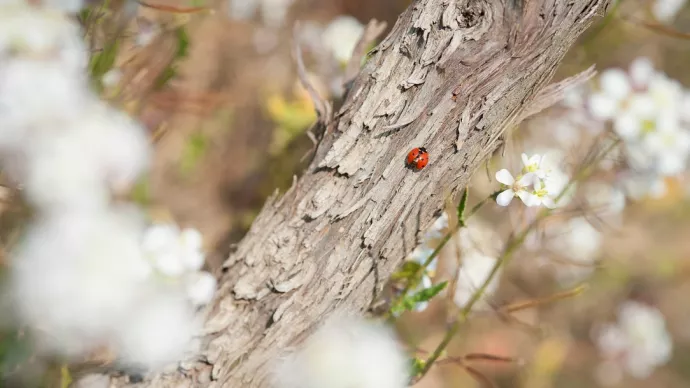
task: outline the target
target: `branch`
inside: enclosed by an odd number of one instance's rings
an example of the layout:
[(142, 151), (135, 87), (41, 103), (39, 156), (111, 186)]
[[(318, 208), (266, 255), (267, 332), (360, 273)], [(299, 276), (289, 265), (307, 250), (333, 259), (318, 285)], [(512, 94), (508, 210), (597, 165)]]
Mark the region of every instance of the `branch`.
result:
[[(493, 153), (502, 132), (530, 111), (536, 95), (547, 85), (570, 45), (607, 8), (609, 0), (531, 0), (517, 6), (515, 0), (417, 0), (401, 15), (390, 34), (373, 52), (354, 82), (343, 107), (332, 120), (307, 171), (281, 198), (271, 196), (236, 251), (225, 261), (220, 290), (208, 314), (203, 354), (173, 373), (159, 375), (136, 386), (159, 387), (213, 386), (218, 387), (266, 387), (269, 364), (285, 350), (296, 345), (334, 310), (364, 311), (380, 291), (385, 281), (414, 247), (418, 228), (426, 228), (439, 214), (445, 201), (467, 185), (473, 172)], [(404, 159), (409, 149), (424, 145), (430, 153), (430, 164), (416, 173), (405, 168)], [(385, 129), (399, 123), (407, 123), (393, 132)], [(116, 386), (128, 386), (123, 378), (113, 380)]]

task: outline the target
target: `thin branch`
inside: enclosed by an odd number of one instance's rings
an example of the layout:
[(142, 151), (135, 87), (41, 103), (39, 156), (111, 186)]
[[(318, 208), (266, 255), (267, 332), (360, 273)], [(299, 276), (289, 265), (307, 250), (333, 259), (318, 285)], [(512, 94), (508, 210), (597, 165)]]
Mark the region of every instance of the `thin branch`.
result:
[(319, 95), (319, 94), (310, 81), (307, 74), (303, 59), (302, 52), (299, 40), (299, 34), (300, 22), (296, 21), (293, 30), (293, 57), (296, 62), (298, 76), (302, 85), (308, 93), (314, 106), (320, 120), (324, 125), (328, 125), (330, 123), (332, 116), (332, 108), (329, 102)]
[(367, 53), (367, 49), (371, 44), (377, 40), (380, 35), (384, 32), (387, 27), (387, 23), (384, 21), (378, 21), (372, 18), (366, 26), (362, 35), (358, 41), (346, 66), (343, 84), (347, 86), (356, 78), (360, 70), (362, 60)]

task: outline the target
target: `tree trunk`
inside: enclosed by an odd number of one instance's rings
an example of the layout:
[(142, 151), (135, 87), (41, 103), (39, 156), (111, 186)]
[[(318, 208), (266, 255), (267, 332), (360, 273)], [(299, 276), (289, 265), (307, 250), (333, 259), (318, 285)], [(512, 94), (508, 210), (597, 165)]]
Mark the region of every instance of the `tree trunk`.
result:
[[(446, 200), (467, 185), (472, 174), (499, 145), (503, 131), (529, 112), (537, 93), (547, 85), (568, 48), (591, 23), (605, 12), (610, 0), (417, 0), (401, 15), (389, 36), (377, 47), (353, 84), (343, 107), (330, 122), (308, 170), (281, 198), (270, 197), (247, 235), (224, 265), (219, 292), (209, 312), (202, 361), (185, 365), (182, 371), (160, 376), (138, 385), (156, 387), (264, 387), (267, 383), (267, 365), (284, 350), (296, 344), (334, 309), (365, 311), (393, 271), (416, 245), (417, 234), (438, 216)], [(404, 166), (407, 152), (417, 146), (425, 146), (431, 156), (428, 167), (415, 173)]]

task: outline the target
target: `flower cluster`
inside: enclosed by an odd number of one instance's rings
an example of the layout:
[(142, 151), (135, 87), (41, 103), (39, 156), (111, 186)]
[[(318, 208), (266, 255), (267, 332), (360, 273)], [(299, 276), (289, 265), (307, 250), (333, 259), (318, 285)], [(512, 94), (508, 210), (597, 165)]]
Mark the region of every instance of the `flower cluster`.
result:
[(568, 184), (568, 176), (558, 168), (557, 164), (546, 156), (535, 154), (530, 157), (526, 154), (522, 154), (523, 167), (520, 174), (515, 177), (506, 169), (499, 170), (496, 174), (497, 181), (506, 187), (496, 198), (496, 202), (501, 206), (508, 206), (516, 196), (520, 198), (525, 205), (529, 207), (544, 205), (549, 208), (554, 208), (564, 203), (563, 192)]
[(611, 123), (613, 129), (623, 142), (629, 171), (625, 172), (623, 183), (629, 196), (633, 198), (640, 198), (648, 195), (657, 196), (666, 193), (664, 179), (668, 177), (676, 177), (687, 169), (690, 152), (690, 92), (678, 82), (655, 70), (651, 62), (645, 58), (639, 58), (633, 62), (627, 72), (616, 68), (602, 72), (598, 85), (598, 90), (590, 95), (587, 104), (591, 115), (598, 119)]
[(617, 323), (604, 325), (594, 333), (594, 338), (599, 350), (606, 360), (600, 367), (598, 374), (601, 382), (607, 384), (615, 384), (622, 378), (622, 370), (639, 379), (647, 378), (659, 366), (664, 364), (670, 359), (673, 345), (672, 340), (666, 328), (664, 316), (656, 308), (634, 301), (627, 301), (619, 306)]
[(364, 388), (400, 388), (407, 387), (409, 382), (409, 360), (399, 345), (392, 330), (379, 323), (368, 322), (356, 317), (335, 316), (330, 318), (294, 352), (285, 356), (275, 365), (272, 386), (276, 388), (320, 388), (324, 387), (339, 388), (359, 387)]
[(205, 261), (205, 257), (202, 250), (202, 235), (195, 229), (188, 228), (181, 230), (176, 224), (167, 223), (151, 225), (145, 232), (142, 245), (144, 257), (156, 272), (167, 279), (181, 279), (185, 287), (187, 298), (196, 305), (203, 305), (210, 302), (216, 287), (216, 279), (209, 273), (201, 270)]
[(0, 7), (0, 161), (36, 213), (23, 238), (11, 255), (9, 292), (17, 322), (29, 329), (39, 348), (46, 352), (72, 357), (81, 357), (105, 346), (119, 354), (124, 364), (155, 369), (180, 360), (190, 348), (196, 327), (195, 306), (209, 302), (215, 289), (215, 278), (200, 270), (204, 262), (199, 233), (191, 229), (180, 231), (171, 226), (148, 227), (145, 215), (135, 206), (115, 200), (118, 194), (127, 193), (148, 168), (151, 151), (146, 131), (134, 120), (106, 104), (90, 89), (87, 75), (88, 51), (84, 44), (80, 27), (60, 9), (35, 6), (18, 2)]

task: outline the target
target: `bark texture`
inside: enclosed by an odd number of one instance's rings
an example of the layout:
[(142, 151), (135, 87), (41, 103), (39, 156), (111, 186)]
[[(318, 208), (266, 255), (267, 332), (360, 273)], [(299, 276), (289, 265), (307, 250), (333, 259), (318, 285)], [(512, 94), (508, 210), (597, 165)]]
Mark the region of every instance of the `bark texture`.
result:
[[(296, 344), (336, 308), (357, 311), (366, 309), (391, 273), (415, 245), (418, 231), (425, 229), (439, 213), (445, 201), (465, 186), (480, 163), (498, 147), (503, 131), (536, 108), (530, 106), (549, 81), (567, 50), (593, 20), (604, 13), (610, 0), (417, 0), (401, 15), (388, 37), (377, 47), (353, 84), (344, 107), (328, 123), (325, 135), (308, 170), (283, 196), (269, 199), (247, 235), (224, 265), (218, 296), (207, 314), (205, 351), (199, 361), (189, 363), (175, 373), (158, 376), (137, 386), (164, 387), (265, 387), (268, 381), (267, 366), (281, 352)], [(405, 168), (404, 161), (409, 149), (424, 145), (430, 153), (430, 164), (417, 173)], [(114, 385), (128, 385), (114, 380)]]

